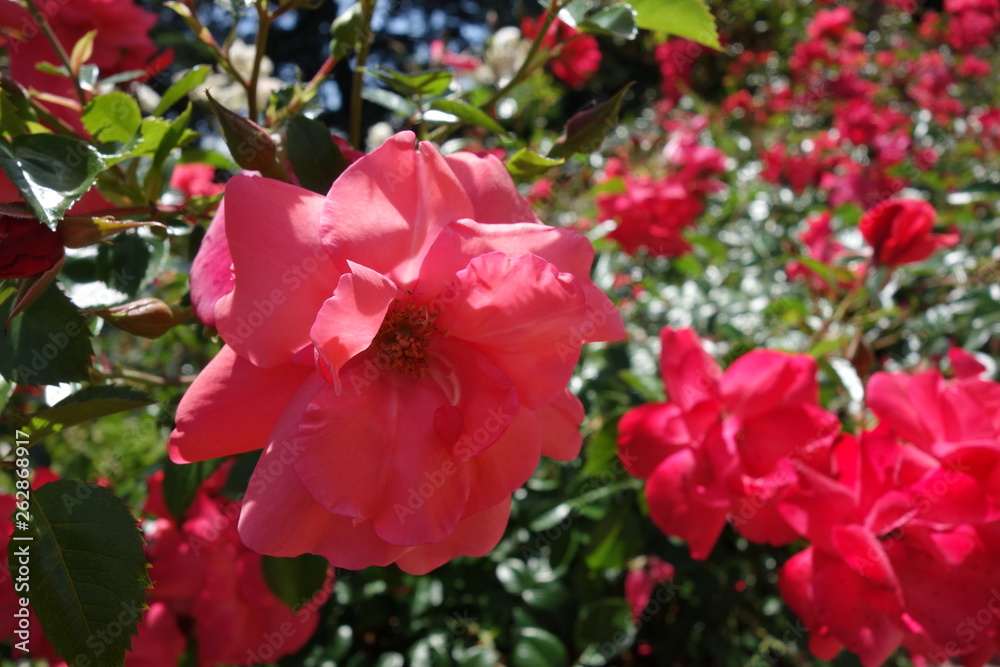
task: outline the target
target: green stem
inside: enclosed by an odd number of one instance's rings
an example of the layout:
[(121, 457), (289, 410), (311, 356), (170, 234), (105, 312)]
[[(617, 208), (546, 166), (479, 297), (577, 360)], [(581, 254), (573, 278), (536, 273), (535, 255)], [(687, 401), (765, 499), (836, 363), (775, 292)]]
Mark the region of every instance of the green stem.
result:
[(298, 95), (284, 108), (279, 111), (275, 116), (273, 122), (269, 124), (272, 127), (278, 126), (288, 117), (293, 115), (298, 112), (310, 95), (329, 75), (338, 61), (330, 55), (305, 87), (300, 95)]
[(559, 0), (552, 0), (548, 9), (543, 25), (531, 45), (524, 61), (519, 69), (508, 83), (493, 93), (481, 107), (484, 110), (489, 110), (512, 89), (521, 83), (537, 66), (534, 62), (537, 55), (541, 49), (545, 37), (557, 17), (560, 6)]
[(62, 45), (56, 37), (45, 17), (39, 10), (36, 5), (35, 0), (26, 0), (27, 6), (34, 18), (37, 25), (42, 31), (56, 52), (61, 62), (66, 69), (72, 81), (81, 106), (85, 105), (87, 100), (85, 92), (80, 83), (79, 78), (72, 70), (70, 58)]
[(807, 342), (805, 348), (805, 352), (808, 352), (814, 345), (820, 341), (833, 323), (842, 321), (854, 301), (865, 285), (868, 273), (868, 265), (861, 276), (859, 276), (846, 296), (841, 300), (832, 316), (824, 321), (819, 329), (815, 331)]
[(363, 100), (361, 96), (363, 81), (363, 69), (367, 61), (371, 46), (371, 23), (374, 11), (376, 0), (362, 0), (362, 28), (359, 34), (355, 67), (353, 74), (349, 125), (349, 137), (351, 145), (358, 150), (364, 150), (361, 136)]
[(258, 114), (257, 103), (257, 90), (261, 65), (265, 53), (266, 45), (273, 17), (268, 13), (266, 5), (257, 4), (259, 21), (255, 44), (255, 55), (250, 79), (246, 88), (248, 99), (248, 117), (256, 123)]
[[(552, 0), (542, 26), (532, 43), (525, 59), (521, 66), (511, 79), (503, 86), (494, 92), (479, 108), (488, 113), (508, 92), (525, 80), (542, 62), (535, 62), (545, 37), (557, 17), (560, 6), (560, 0)], [(437, 142), (443, 141), (460, 128), (460, 122), (449, 126), (443, 126), (433, 131), (430, 135), (430, 140)], [(556, 52), (560, 51), (561, 47), (557, 47)]]

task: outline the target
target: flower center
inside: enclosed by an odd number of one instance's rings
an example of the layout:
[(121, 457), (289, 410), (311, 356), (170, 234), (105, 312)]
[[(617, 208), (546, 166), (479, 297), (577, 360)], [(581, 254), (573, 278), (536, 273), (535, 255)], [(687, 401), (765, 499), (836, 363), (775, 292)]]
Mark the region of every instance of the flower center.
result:
[(373, 341), (371, 348), (375, 355), (375, 362), (382, 369), (397, 370), (413, 377), (426, 377), (428, 363), (426, 350), (429, 345), (431, 334), (439, 331), (434, 323), (441, 311), (431, 311), (425, 306), (418, 306), (411, 301), (400, 307), (398, 299), (390, 309)]

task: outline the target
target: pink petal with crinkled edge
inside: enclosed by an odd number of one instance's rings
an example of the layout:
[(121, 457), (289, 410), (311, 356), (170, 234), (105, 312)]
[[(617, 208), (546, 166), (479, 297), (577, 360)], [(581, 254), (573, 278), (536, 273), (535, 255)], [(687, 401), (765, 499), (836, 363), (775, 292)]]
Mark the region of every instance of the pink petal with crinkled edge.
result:
[(333, 566), (351, 569), (388, 565), (405, 553), (407, 548), (388, 544), (377, 536), (371, 522), (357, 522), (349, 517), (330, 513), (308, 492), (296, 473), (294, 464), (301, 451), (294, 439), (299, 428), (301, 414), (317, 391), (329, 387), (317, 374), (302, 389), (292, 402), (256, 466), (247, 488), (239, 521), (239, 534), (246, 546), (259, 553), (281, 557), (289, 557), (307, 553), (324, 555)]
[(428, 252), (421, 270), (419, 280), (414, 289), (414, 294), (448, 304), (456, 297), (456, 274), (467, 266), (469, 261), (481, 255), (496, 251), (512, 256), (530, 253), (548, 261), (560, 271), (572, 274), (579, 279), (585, 294), (588, 312), (578, 327), (585, 342), (622, 340), (626, 335), (620, 315), (612, 302), (589, 278), (594, 252), (590, 241), (575, 232), (533, 223), (503, 224), (485, 224), (472, 220), (458, 220), (443, 229)]
[(533, 409), (547, 405), (567, 386), (579, 356), (582, 339), (578, 328), (586, 313), (583, 292), (577, 279), (570, 274), (560, 272), (551, 264), (536, 256), (527, 254), (512, 258), (498, 251), (478, 257), (456, 275), (456, 297), (454, 303), (442, 312), (437, 325), (452, 337), (469, 343), (481, 350), (515, 383), (523, 406)]
[(582, 445), (582, 436), (580, 432), (580, 426), (584, 419), (585, 413), (583, 406), (579, 399), (567, 389), (548, 405), (535, 411), (535, 415), (541, 430), (541, 455), (560, 461), (569, 461), (579, 455)]
[(444, 227), (455, 220), (473, 216), (474, 210), (468, 195), (446, 161), (432, 144), (423, 141), (417, 151), (413, 132), (400, 132), (377, 149), (352, 165), (334, 182), (323, 206), (320, 230), (324, 245), (335, 257), (353, 260), (390, 278), (403, 289), (408, 289), (416, 279), (427, 250)]
[(368, 386), (355, 391), (347, 385), (339, 396), (331, 385), (319, 390), (306, 407), (295, 438), (296, 452), (293, 469), (312, 496), (330, 512), (372, 522), (379, 538), (404, 547), (437, 542), (448, 536), (461, 519), (469, 493), (469, 472), (452, 459), (450, 448), (434, 430), (434, 411), (448, 401), (432, 378), (416, 378), (387, 370)]
[(425, 574), (459, 556), (481, 557), (494, 548), (503, 536), (509, 518), (510, 506), (510, 498), (506, 498), (495, 506), (469, 516), (462, 520), (448, 538), (439, 543), (419, 546), (409, 551), (397, 559), (397, 564), (403, 571), (418, 575)]
[(340, 371), (348, 361), (369, 347), (379, 330), (391, 305), (399, 292), (398, 288), (387, 278), (368, 268), (348, 261), (350, 272), (343, 274), (332, 296), (324, 302), (310, 331), (310, 336), (317, 350), (329, 365), (336, 389), (340, 390)]

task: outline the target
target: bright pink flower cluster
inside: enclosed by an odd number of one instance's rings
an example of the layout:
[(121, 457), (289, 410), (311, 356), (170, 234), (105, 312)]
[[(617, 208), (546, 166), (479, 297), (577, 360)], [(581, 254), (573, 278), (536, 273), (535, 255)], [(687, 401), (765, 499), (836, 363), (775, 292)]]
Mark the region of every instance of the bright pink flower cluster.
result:
[(685, 229), (695, 224), (705, 208), (707, 195), (723, 188), (723, 184), (716, 178), (726, 171), (726, 156), (719, 149), (701, 144), (699, 134), (707, 122), (706, 117), (697, 116), (683, 120), (665, 119), (664, 126), (670, 138), (663, 150), (666, 174), (662, 177), (630, 173), (621, 161), (613, 158), (607, 170), (608, 177), (621, 175), (623, 187), (621, 191), (603, 192), (595, 198), (600, 217), (614, 220), (618, 225), (608, 236), (618, 242), (626, 253), (634, 254), (643, 248), (653, 255), (670, 257), (684, 255), (692, 248), (682, 234)]
[(445, 156), (405, 131), (353, 164), (337, 179), (326, 197), (275, 180), (241, 175), (229, 181), (219, 215), (206, 236), (192, 271), (192, 297), (199, 314), (209, 313), (226, 345), (196, 380), (181, 401), (169, 450), (176, 461), (202, 460), (264, 447), (248, 489), (238, 525), (243, 542), (258, 552), (284, 557), (311, 552), (326, 556), (335, 566), (356, 569), (395, 562), (405, 571), (424, 573), (459, 555), (483, 555), (498, 542), (507, 523), (511, 494), (531, 476), (542, 454), (566, 461), (579, 453), (582, 405), (566, 388), (584, 342), (621, 339), (625, 329), (612, 303), (589, 278), (594, 249), (582, 235), (540, 224), (499, 160), (461, 153)]
[(654, 52), (654, 56), (660, 68), (661, 80), (661, 90), (664, 100), (672, 107), (690, 87), (693, 67), (695, 61), (704, 51), (704, 47), (688, 39), (673, 37), (657, 46)]
[(992, 44), (1000, 27), (1000, 0), (945, 0), (944, 7), (949, 17), (948, 28), (949, 44), (958, 51), (967, 51)]
[(644, 615), (652, 597), (654, 591), (658, 585), (673, 578), (676, 569), (671, 564), (664, 561), (656, 555), (638, 559), (634, 566), (626, 574), (624, 587), (625, 598), (629, 603), (633, 622), (639, 623)]
[[(550, 61), (549, 66), (556, 77), (571, 87), (576, 88), (582, 87), (599, 68), (602, 56), (597, 40), (591, 35), (580, 33), (574, 28), (560, 20), (556, 19), (542, 40), (543, 46), (550, 51), (558, 50), (558, 54)], [(542, 15), (535, 18), (527, 17), (523, 19), (521, 29), (523, 36), (531, 40), (537, 37), (546, 17)]]
[[(730, 80), (740, 88), (723, 101), (721, 108), (735, 122), (769, 123), (775, 114), (794, 114), (800, 118), (813, 118), (812, 133), (788, 132), (793, 141), (779, 140), (760, 148), (764, 180), (789, 187), (798, 194), (813, 186), (824, 192), (831, 207), (852, 203), (868, 209), (895, 195), (938, 161), (938, 154), (916, 130), (919, 111), (929, 112), (934, 122), (957, 133), (975, 133), (954, 122), (968, 112), (961, 98), (963, 87), (973, 85), (976, 77), (989, 76), (989, 64), (968, 54), (950, 57), (938, 49), (942, 35), (925, 30), (924, 38), (936, 48), (927, 49), (894, 33), (875, 43), (857, 29), (849, 6), (818, 10), (787, 63), (788, 79), (784, 80), (781, 64), (744, 51)], [(753, 69), (761, 69), (769, 84), (755, 87), (748, 85)], [(986, 9), (956, 9), (952, 19), (967, 12), (985, 22)], [(870, 67), (873, 56), (878, 67)]]
[(646, 494), (652, 520), (667, 534), (686, 539), (693, 559), (706, 559), (728, 521), (750, 541), (779, 545), (791, 542), (797, 535), (777, 511), (778, 503), (796, 483), (801, 466), (825, 469), (840, 426), (836, 416), (819, 407), (816, 363), (810, 357), (758, 349), (738, 359), (724, 374), (703, 348), (700, 340), (693, 330), (664, 328), (661, 333), (662, 353), (660, 370), (669, 401), (642, 405), (624, 414), (619, 425), (619, 456), (629, 473), (646, 480)]
[(779, 581), (783, 596), (810, 631), (810, 650), (818, 657), (831, 660), (843, 647), (858, 655), (866, 667), (880, 665), (900, 646), (937, 663), (959, 657), (965, 665), (980, 666), (1000, 648), (1000, 572), (993, 562), (1000, 545), (1000, 384), (980, 377), (985, 369), (970, 354), (954, 349), (949, 355), (955, 377), (948, 381), (936, 369), (915, 375), (876, 373), (867, 384), (867, 404), (880, 423), (856, 436), (840, 433), (839, 419), (817, 405), (816, 364), (808, 357), (757, 349), (739, 358), (723, 373), (707, 355), (693, 331), (663, 329), (661, 372), (670, 402), (642, 405), (626, 413), (619, 424), (619, 456), (631, 473), (646, 480), (646, 494), (651, 518), (666, 534), (686, 539), (693, 558), (706, 559), (728, 520), (749, 541), (782, 545), (804, 537), (811, 544), (784, 564)]
[(268, 662), (298, 650), (310, 639), (319, 622), (318, 610), (332, 591), (332, 568), (323, 587), (312, 599), (304, 600), (295, 611), (273, 594), (263, 578), (260, 555), (243, 546), (237, 530), (240, 502), (223, 498), (221, 491), (232, 465), (230, 460), (202, 484), (183, 521), (176, 520), (165, 507), (162, 471), (148, 478), (149, 496), (143, 512), (156, 520), (146, 532), (148, 558), (151, 564), (150, 577), (153, 587), (148, 596), (149, 608), (144, 614), (126, 664), (130, 667), (173, 667), (187, 648), (188, 636), (196, 639), (199, 665), (208, 666), (222, 664), (247, 665)]
[(959, 657), (965, 666), (981, 666), (997, 651), (1000, 626), (1000, 572), (994, 562), (1000, 543), (1000, 384), (979, 378), (983, 368), (967, 353), (953, 349), (950, 356), (956, 377), (948, 381), (935, 369), (915, 375), (876, 373), (867, 384), (867, 402), (880, 424), (857, 437), (845, 436), (836, 445), (832, 474), (801, 467), (799, 484), (782, 500), (781, 515), (812, 544), (785, 564), (779, 577), (782, 594), (810, 631), (810, 650), (827, 660), (844, 647), (858, 655), (866, 666), (880, 665), (900, 645), (936, 663)]

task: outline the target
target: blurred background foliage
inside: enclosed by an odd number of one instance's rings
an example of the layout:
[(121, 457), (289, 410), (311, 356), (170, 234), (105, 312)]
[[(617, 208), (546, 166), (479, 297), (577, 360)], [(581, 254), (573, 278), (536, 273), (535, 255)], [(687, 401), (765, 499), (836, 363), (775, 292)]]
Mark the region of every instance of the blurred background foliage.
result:
[[(648, 519), (639, 482), (626, 473), (616, 457), (616, 421), (630, 407), (664, 397), (656, 371), (659, 352), (656, 334), (663, 325), (692, 326), (709, 341), (724, 368), (745, 351), (766, 347), (813, 354), (821, 364), (822, 403), (849, 423), (864, 419), (857, 388), (873, 370), (935, 365), (949, 346), (957, 345), (996, 360), (1000, 349), (997, 193), (1000, 189), (996, 151), (984, 153), (973, 132), (915, 115), (922, 143), (937, 149), (940, 161), (934, 169), (908, 172), (908, 186), (928, 197), (948, 224), (959, 227), (963, 243), (887, 280), (875, 275), (841, 321), (829, 322), (840, 303), (788, 278), (786, 263), (802, 256), (799, 239), (806, 216), (832, 207), (843, 244), (861, 249), (856, 223), (865, 208), (853, 201), (831, 206), (825, 194), (812, 187), (800, 192), (763, 178), (762, 152), (778, 144), (798, 145), (833, 123), (832, 103), (824, 99), (810, 113), (769, 110), (762, 123), (721, 108), (732, 94), (789, 80), (788, 59), (820, 4), (803, 0), (712, 2), (727, 53), (696, 47), (688, 93), (664, 105), (660, 66), (653, 53), (662, 36), (644, 33), (634, 42), (601, 35), (602, 66), (583, 88), (569, 89), (542, 69), (512, 91), (497, 118), (507, 131), (532, 147), (551, 145), (570, 115), (636, 82), (625, 98), (622, 121), (598, 152), (576, 157), (545, 175), (552, 188), (534, 202), (543, 221), (584, 230), (599, 249), (594, 279), (614, 296), (629, 324), (629, 342), (587, 348), (572, 387), (588, 407), (583, 456), (567, 464), (546, 461), (515, 499), (508, 531), (498, 548), (482, 559), (461, 559), (419, 578), (389, 567), (338, 573), (332, 600), (324, 607), (318, 634), (300, 652), (279, 661), (286, 666), (476, 666), (638, 665), (745, 666), (823, 664), (807, 654), (807, 631), (780, 600), (775, 572), (797, 547), (779, 549), (752, 545), (728, 528), (707, 562), (692, 561), (683, 542), (665, 537)], [(192, 320), (149, 342), (97, 321), (92, 344), (104, 376), (142, 387), (154, 401), (145, 407), (65, 429), (31, 450), (34, 466), (53, 465), (62, 477), (104, 481), (139, 514), (145, 499), (145, 477), (163, 466), (173, 413), (185, 387), (221, 346), (213, 332)], [(625, 254), (607, 235), (595, 198), (620, 187), (606, 168), (613, 157), (635, 173), (661, 174), (667, 167), (662, 150), (672, 135), (664, 121), (706, 118), (696, 139), (725, 153), (728, 167), (688, 236), (693, 251), (673, 258)], [(193, 227), (179, 213), (170, 235), (132, 234), (127, 242), (68, 258), (61, 280), (81, 308), (109, 301), (86, 286), (181, 303), (187, 292), (187, 273), (207, 219), (190, 210)], [(427, 66), (430, 42), (443, 38), (449, 50), (480, 55), (497, 29), (542, 11), (535, 2), (396, 0), (378, 4), (371, 63), (402, 69)], [(310, 80), (327, 56), (330, 23), (348, 3), (322, 2), (317, 9), (290, 11), (273, 27), (267, 50), (278, 101), (293, 82)], [(942, 8), (921, 1), (912, 15), (875, 2), (850, 3), (870, 56), (891, 34), (913, 34), (923, 14)], [(652, 553), (675, 565), (675, 576), (657, 588), (650, 606), (636, 624), (624, 595), (624, 574)], [(153, 35), (159, 45), (174, 50), (173, 72), (211, 61), (211, 55), (172, 10), (147, 2), (161, 17)], [(352, 70), (344, 59), (308, 107), (308, 114), (346, 136)], [(236, 1), (200, 2), (201, 17), (218, 41), (253, 39), (257, 22)], [(191, 126), (204, 136), (185, 150), (183, 161), (208, 161), (219, 167), (218, 182), (234, 171), (208, 106), (197, 105)], [(29, 413), (70, 393), (67, 384), (38, 391), (4, 385), (5, 415)], [(956, 95), (968, 108), (997, 105), (997, 79), (958, 82)], [(372, 102), (365, 102), (364, 131), (383, 122), (398, 130), (406, 121)], [(493, 149), (501, 144), (488, 131), (473, 129), (454, 136), (459, 145)], [(248, 454), (233, 470), (227, 490), (238, 498), (257, 454)], [(740, 53), (777, 53), (757, 68), (733, 69)], [(170, 77), (159, 77), (149, 87), (162, 95)], [(856, 658), (843, 652), (832, 664), (858, 665)], [(886, 97), (907, 104), (905, 91), (885, 90)]]

